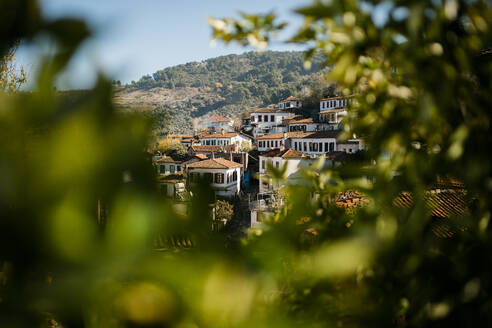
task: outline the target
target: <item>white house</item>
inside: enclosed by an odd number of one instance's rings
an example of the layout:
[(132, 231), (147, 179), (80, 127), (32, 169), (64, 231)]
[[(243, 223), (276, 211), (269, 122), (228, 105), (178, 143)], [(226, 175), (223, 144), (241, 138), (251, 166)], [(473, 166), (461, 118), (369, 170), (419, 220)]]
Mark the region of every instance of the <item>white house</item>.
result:
[(240, 191), (241, 169), (244, 165), (221, 158), (212, 158), (209, 159), (189, 164), (186, 168), (188, 181), (192, 184), (204, 179), (209, 182), (211, 187), (215, 192), (217, 196), (231, 197), (238, 194)]
[(312, 119), (313, 118), (296, 117), (292, 119), (289, 119), (285, 122), (287, 126), (289, 132), (301, 131), (304, 132), (310, 132), (319, 130), (319, 124)]
[(279, 149), (285, 147), (285, 143), (287, 138), (288, 138), (288, 134), (285, 132), (281, 132), (279, 133), (270, 134), (262, 136), (261, 136), (256, 139), (256, 145), (258, 150), (261, 151), (267, 151), (273, 149)]
[(335, 97), (325, 98), (321, 99), (320, 104), (319, 121), (323, 123), (320, 126), (320, 130), (327, 130), (338, 129), (341, 121), (346, 117), (347, 113), (347, 107), (352, 100), (353, 95), (349, 97)]
[(285, 174), (288, 184), (296, 184), (295, 173), (298, 172), (301, 167), (307, 168), (309, 164), (313, 162), (304, 154), (293, 149), (285, 149), (281, 150), (272, 150), (259, 156), (259, 192), (262, 193), (278, 189), (284, 185), (275, 185), (268, 175), (267, 170), (268, 164), (276, 168), (283, 168), (285, 164), (286, 170)]
[(207, 118), (206, 117), (203, 121), (204, 126), (209, 129), (213, 129), (217, 131), (223, 129), (227, 130), (233, 126), (233, 120), (230, 118), (224, 116), (218, 115), (214, 116), (211, 116)]
[(348, 96), (350, 97), (332, 97), (324, 98), (320, 100), (320, 112), (325, 110), (341, 108), (346, 108), (351, 101), (352, 96)]
[(294, 113), (281, 109), (273, 108), (259, 108), (254, 110), (251, 114), (251, 124), (254, 128), (253, 129), (253, 134), (255, 138), (260, 136), (274, 132), (281, 132), (277, 130), (280, 129), (279, 128), (283, 130), (285, 126), (283, 123), (284, 119), (289, 117), (294, 116)]
[(362, 144), (361, 140), (355, 139), (350, 139), (345, 141), (341, 141), (337, 143), (337, 150), (342, 152), (349, 153), (354, 153), (362, 149)]
[(220, 146), (237, 145), (241, 150), (244, 146), (251, 147), (252, 145), (252, 138), (246, 135), (235, 132), (220, 132), (222, 133), (203, 134), (199, 134), (198, 137), (202, 145), (213, 146)]
[(302, 101), (301, 99), (296, 97), (291, 96), (279, 102), (275, 107), (280, 109), (284, 109), (299, 108), (302, 106)]
[(181, 161), (177, 161), (170, 157), (166, 156), (156, 156), (153, 161), (156, 168), (158, 174), (161, 175), (174, 174), (182, 171)]
[(310, 155), (313, 157), (317, 157), (322, 154), (335, 151), (337, 150), (337, 138), (341, 131), (335, 130), (329, 130), (325, 131), (308, 132), (298, 133), (289, 138), (288, 147)]

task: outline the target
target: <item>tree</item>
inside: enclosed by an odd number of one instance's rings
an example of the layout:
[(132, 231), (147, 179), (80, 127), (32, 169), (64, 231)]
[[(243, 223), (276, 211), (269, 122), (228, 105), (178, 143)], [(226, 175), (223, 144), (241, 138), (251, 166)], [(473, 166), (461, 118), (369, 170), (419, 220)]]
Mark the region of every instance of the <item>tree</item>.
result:
[(22, 66), (19, 73), (15, 64), (15, 54), (19, 46), (17, 41), (14, 46), (10, 47), (6, 54), (0, 57), (0, 90), (11, 92), (16, 92), (27, 80), (27, 76)]

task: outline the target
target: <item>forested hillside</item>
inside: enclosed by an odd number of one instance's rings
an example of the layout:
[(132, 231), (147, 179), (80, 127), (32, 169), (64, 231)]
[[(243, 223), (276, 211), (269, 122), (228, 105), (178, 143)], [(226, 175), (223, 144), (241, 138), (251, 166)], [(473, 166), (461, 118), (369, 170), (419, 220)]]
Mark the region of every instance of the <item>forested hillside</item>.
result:
[(305, 96), (326, 92), (328, 84), (321, 78), (322, 57), (314, 57), (310, 68), (304, 66), (304, 54), (300, 52), (273, 52), (249, 52), (244, 54), (223, 56), (199, 62), (193, 62), (163, 69), (117, 89), (115, 93), (115, 103), (122, 108), (139, 108), (145, 110), (156, 118), (156, 129), (158, 133), (177, 132), (190, 132), (196, 119), (205, 115), (218, 114), (234, 117), (255, 106), (264, 106), (278, 101), (290, 95)]

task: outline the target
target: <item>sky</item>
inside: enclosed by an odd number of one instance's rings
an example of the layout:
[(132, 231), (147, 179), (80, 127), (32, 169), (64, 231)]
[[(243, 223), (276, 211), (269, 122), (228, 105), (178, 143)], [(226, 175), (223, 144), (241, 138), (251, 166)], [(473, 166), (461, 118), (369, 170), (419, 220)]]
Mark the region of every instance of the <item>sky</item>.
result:
[[(239, 11), (250, 13), (264, 13), (274, 10), (279, 16), (280, 20), (290, 22), (290, 27), (279, 35), (279, 39), (286, 39), (293, 34), (303, 20), (291, 10), (309, 4), (310, 0), (122, 0), (40, 0), (43, 15), (50, 19), (67, 16), (85, 19), (93, 31), (94, 36), (83, 44), (79, 52), (69, 65), (68, 73), (58, 81), (58, 88), (65, 89), (87, 88), (94, 84), (97, 70), (104, 72), (109, 78), (119, 80), (123, 83), (127, 83), (163, 68), (233, 53), (240, 53), (254, 49), (235, 45), (224, 45), (219, 42), (216, 46), (211, 45), (211, 30), (207, 22), (207, 16), (220, 17), (236, 17)], [(26, 69), (29, 76), (34, 77), (36, 72), (36, 63), (40, 56), (39, 47), (24, 45), (17, 53), (18, 63)], [(303, 50), (300, 46), (283, 44), (280, 40), (271, 45), (267, 50)]]

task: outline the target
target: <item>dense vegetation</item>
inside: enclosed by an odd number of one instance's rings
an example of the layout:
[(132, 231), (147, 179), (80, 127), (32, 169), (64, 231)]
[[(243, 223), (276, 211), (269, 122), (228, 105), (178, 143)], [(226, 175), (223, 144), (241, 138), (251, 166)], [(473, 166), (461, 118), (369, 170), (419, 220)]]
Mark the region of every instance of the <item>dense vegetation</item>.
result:
[[(311, 96), (312, 90), (317, 90), (322, 86), (328, 87), (328, 83), (322, 78), (322, 72), (323, 56), (315, 56), (309, 68), (305, 68), (304, 61), (304, 54), (300, 52), (267, 52), (250, 52), (239, 55), (231, 55), (214, 58), (199, 62), (194, 62), (167, 68), (145, 76), (117, 91), (116, 98), (126, 98), (119, 103), (124, 106), (137, 105), (150, 107), (153, 116), (157, 118), (157, 124), (156, 129), (162, 134), (170, 131), (189, 132), (192, 128), (192, 119), (212, 113), (235, 117), (254, 106), (265, 106), (279, 101), (291, 95)], [(150, 97), (147, 101), (139, 102), (134, 99), (141, 95)], [(159, 93), (166, 96), (158, 97)]]
[[(85, 24), (75, 19), (43, 20), (35, 0), (0, 0), (0, 59), (17, 40), (46, 39), (58, 45), (43, 62), (35, 93), (24, 94), (0, 92), (0, 327), (41, 327), (45, 326), (84, 327), (490, 327), (492, 323), (492, 241), (491, 216), (490, 109), (492, 105), (492, 52), (483, 50), (492, 44), (492, 5), (483, 1), (392, 1), (385, 26), (375, 25), (369, 8), (380, 5), (381, 1), (317, 1), (298, 11), (307, 20), (294, 39), (327, 53), (334, 67), (331, 76), (345, 93), (359, 90), (346, 132), (363, 134), (368, 144), (367, 158), (324, 171), (322, 160), (303, 172), (308, 184), (286, 188), (287, 204), (262, 228), (239, 242), (227, 241), (223, 234), (211, 231), (209, 200), (214, 196), (205, 184), (197, 186), (187, 209), (162, 198), (157, 192), (148, 149), (150, 141), (149, 124), (139, 115), (122, 115), (113, 104), (113, 85), (103, 79), (73, 102), (61, 103), (52, 87), (59, 73), (65, 68), (90, 34)], [(230, 40), (267, 42), (272, 29), (274, 16), (243, 16), (248, 22), (229, 20), (213, 23), (215, 37)], [(438, 220), (432, 217), (425, 201), (439, 176), (446, 182), (457, 181), (464, 191), (462, 212)], [(350, 213), (333, 203), (339, 193), (354, 190), (364, 194), (368, 204)], [(395, 200), (403, 191), (414, 196), (406, 207), (395, 206)], [(268, 171), (274, 179), (282, 179), (282, 168)], [(436, 225), (448, 233), (442, 238), (433, 233)]]

